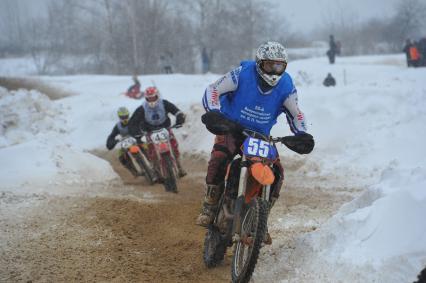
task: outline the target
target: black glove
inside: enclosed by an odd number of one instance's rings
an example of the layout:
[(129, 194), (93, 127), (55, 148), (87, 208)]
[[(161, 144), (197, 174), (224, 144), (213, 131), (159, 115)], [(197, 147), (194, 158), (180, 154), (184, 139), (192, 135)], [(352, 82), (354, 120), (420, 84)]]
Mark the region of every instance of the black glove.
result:
[(107, 140), (106, 146), (108, 150), (112, 150), (118, 142), (115, 138), (116, 137), (112, 138), (110, 136)]
[(303, 133), (295, 136), (287, 136), (282, 138), (281, 141), (283, 143), (290, 149), (300, 154), (308, 154), (313, 150), (315, 143), (312, 135), (311, 135), (307, 133)]
[(212, 133), (216, 135), (223, 135), (231, 133), (236, 134), (236, 133), (240, 133), (243, 129), (243, 127), (239, 125), (239, 124), (232, 121), (223, 116), (224, 115), (219, 112), (215, 111), (211, 111), (206, 113), (201, 116), (202, 123), (205, 124), (207, 129)]
[(176, 120), (176, 125), (182, 125), (185, 121), (185, 115), (183, 113), (179, 113), (178, 115), (177, 113)]

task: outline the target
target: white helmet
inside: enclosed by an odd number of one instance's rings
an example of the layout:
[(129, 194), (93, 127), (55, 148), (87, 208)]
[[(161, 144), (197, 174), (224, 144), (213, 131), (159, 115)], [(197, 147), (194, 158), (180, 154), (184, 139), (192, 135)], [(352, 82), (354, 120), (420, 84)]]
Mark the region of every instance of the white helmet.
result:
[(271, 86), (277, 85), (285, 70), (288, 62), (288, 58), (286, 50), (283, 45), (277, 42), (265, 42), (257, 49), (255, 58), (256, 62), (256, 69), (260, 76)]

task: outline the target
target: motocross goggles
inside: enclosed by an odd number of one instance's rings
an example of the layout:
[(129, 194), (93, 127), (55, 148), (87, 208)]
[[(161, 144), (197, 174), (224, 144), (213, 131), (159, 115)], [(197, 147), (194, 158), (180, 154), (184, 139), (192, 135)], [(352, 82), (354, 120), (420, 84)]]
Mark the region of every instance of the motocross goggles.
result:
[(146, 101), (151, 102), (156, 102), (158, 100), (158, 96), (156, 95), (153, 95), (149, 96), (145, 96)]
[(282, 75), (284, 72), (287, 66), (287, 63), (282, 61), (262, 60), (260, 64), (261, 69), (267, 74), (272, 75)]
[(120, 120), (123, 125), (127, 125), (129, 120), (129, 115), (121, 115), (123, 116), (119, 116)]

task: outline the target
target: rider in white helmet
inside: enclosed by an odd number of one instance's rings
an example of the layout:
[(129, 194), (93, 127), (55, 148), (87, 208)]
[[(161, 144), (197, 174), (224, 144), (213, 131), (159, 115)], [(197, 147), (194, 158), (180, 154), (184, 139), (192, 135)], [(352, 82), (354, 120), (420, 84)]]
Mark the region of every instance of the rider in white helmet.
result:
[[(305, 118), (298, 106), (298, 99), (296, 89), (289, 74), (285, 71), (287, 66), (288, 58), (284, 46), (277, 42), (266, 42), (257, 49), (255, 61), (242, 61), (239, 67), (229, 72), (207, 87), (203, 99), (203, 106), (207, 112), (214, 111), (221, 113), (227, 119), (238, 124), (243, 128), (250, 129), (268, 136), (279, 115), (284, 112), (292, 132), (307, 142), (300, 145), (296, 152), (303, 154), (309, 153), (313, 149), (314, 143), (312, 136), (307, 133)], [(212, 223), (218, 205), (218, 201), (223, 191), (223, 184), (227, 166), (239, 151), (244, 139), (240, 135), (226, 134), (216, 136), (208, 167), (206, 179), (206, 189), (202, 211), (197, 220), (198, 225), (207, 226)], [(278, 158), (274, 164), (277, 180), (272, 186), (271, 199), (272, 205), (278, 197), (284, 177), (283, 168)], [(209, 130), (215, 128), (217, 121), (207, 119), (208, 115), (204, 115), (203, 122)]]

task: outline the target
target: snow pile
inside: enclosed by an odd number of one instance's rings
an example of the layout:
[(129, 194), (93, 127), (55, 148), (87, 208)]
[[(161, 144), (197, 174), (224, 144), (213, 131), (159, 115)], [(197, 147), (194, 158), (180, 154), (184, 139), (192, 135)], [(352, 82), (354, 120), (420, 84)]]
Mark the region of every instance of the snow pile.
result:
[(0, 134), (0, 147), (9, 146), (27, 141), (36, 136), (42, 136), (49, 131), (54, 131), (58, 133), (65, 133), (65, 128), (61, 126), (66, 122), (61, 117), (61, 110), (53, 105), (47, 96), (36, 91), (28, 91), (22, 90), (15, 92), (8, 92), (5, 88), (0, 88), (0, 119), (1, 123)]
[(116, 176), (108, 163), (93, 156), (74, 146), (68, 139), (68, 123), (64, 117), (63, 106), (49, 100), (47, 96), (38, 92), (22, 90), (9, 92), (5, 88), (0, 88), (0, 119), (1, 123), (0, 148), (0, 175), (2, 190), (13, 190), (23, 192), (33, 192), (37, 190), (50, 190), (49, 186), (80, 184), (95, 182), (103, 182)]

